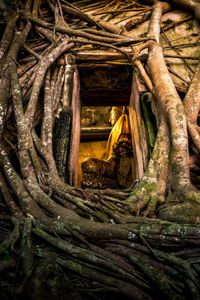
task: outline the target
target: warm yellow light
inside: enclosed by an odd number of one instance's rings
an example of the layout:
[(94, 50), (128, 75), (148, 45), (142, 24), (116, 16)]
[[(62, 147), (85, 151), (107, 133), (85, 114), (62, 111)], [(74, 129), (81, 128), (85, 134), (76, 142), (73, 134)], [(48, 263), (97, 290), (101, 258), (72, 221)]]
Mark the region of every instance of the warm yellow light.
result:
[(107, 144), (106, 153), (106, 159), (113, 155), (113, 145), (121, 139), (119, 138), (125, 138), (123, 137), (131, 133), (130, 132), (128, 117), (127, 114), (122, 114), (114, 126), (109, 136)]

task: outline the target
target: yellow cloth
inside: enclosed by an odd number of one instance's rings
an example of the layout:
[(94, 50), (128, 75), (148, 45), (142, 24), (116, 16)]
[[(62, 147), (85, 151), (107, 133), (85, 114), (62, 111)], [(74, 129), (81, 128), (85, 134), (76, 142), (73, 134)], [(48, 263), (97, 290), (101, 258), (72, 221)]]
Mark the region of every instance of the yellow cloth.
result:
[(121, 135), (125, 135), (130, 133), (129, 123), (127, 114), (122, 114), (119, 118), (118, 120), (112, 129), (112, 130), (109, 136), (107, 144), (106, 153), (106, 159), (108, 159), (113, 153), (113, 145), (120, 140)]

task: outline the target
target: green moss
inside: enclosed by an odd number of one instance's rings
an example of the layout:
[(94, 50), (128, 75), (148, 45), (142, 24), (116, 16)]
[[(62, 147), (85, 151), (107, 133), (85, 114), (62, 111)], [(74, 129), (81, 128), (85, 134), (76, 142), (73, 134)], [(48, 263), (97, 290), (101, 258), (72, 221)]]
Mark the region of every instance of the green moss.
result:
[(148, 136), (149, 150), (151, 151), (154, 146), (156, 138), (157, 131), (156, 127), (156, 123), (155, 118), (153, 114), (151, 109), (151, 105), (148, 94), (146, 94), (142, 97), (141, 102), (141, 108), (144, 121)]
[(79, 273), (80, 275), (82, 270), (82, 269), (81, 265), (70, 260), (67, 260), (65, 261), (67, 266), (69, 269)]
[(185, 174), (185, 167), (178, 165), (178, 163), (172, 163), (171, 166), (172, 174), (177, 176), (184, 172)]
[(176, 120), (181, 121), (183, 120), (183, 115), (178, 113), (178, 114), (175, 115)]
[(186, 31), (187, 29), (189, 31), (194, 29), (194, 25), (193, 22), (188, 23), (188, 26), (186, 27)]
[(182, 104), (180, 103), (179, 103), (176, 105), (176, 109), (178, 113), (184, 114), (184, 108)]
[(155, 182), (149, 183), (145, 180), (143, 181), (142, 181), (138, 188), (139, 189), (143, 187), (144, 187), (144, 188), (146, 192), (150, 192), (154, 190), (157, 186), (157, 184)]
[[(173, 177), (173, 180), (177, 182), (182, 179), (183, 175), (186, 174), (186, 167), (182, 165), (178, 165), (178, 163), (171, 163), (171, 169)], [(176, 186), (177, 190), (181, 190), (180, 189), (178, 185)]]
[[(159, 213), (159, 218), (166, 220), (167, 220), (182, 224), (199, 224), (200, 222), (200, 204), (196, 203), (186, 202), (182, 203), (181, 203), (174, 205), (168, 207), (160, 210)], [(177, 229), (179, 228), (177, 224)]]
[(59, 221), (54, 221), (55, 226), (58, 230), (62, 230), (65, 229), (65, 226), (63, 222)]

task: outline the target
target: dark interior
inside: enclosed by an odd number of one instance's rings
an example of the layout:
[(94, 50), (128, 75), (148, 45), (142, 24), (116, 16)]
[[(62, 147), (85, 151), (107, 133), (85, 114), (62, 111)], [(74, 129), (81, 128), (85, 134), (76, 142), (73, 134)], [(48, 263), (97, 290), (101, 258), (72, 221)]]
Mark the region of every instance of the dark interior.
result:
[(90, 64), (85, 64), (83, 65), (79, 65), (79, 70), (81, 91), (81, 98), (82, 106), (125, 106), (129, 105), (130, 92), (132, 73), (132, 67), (125, 65), (109, 65), (95, 64), (95, 67)]

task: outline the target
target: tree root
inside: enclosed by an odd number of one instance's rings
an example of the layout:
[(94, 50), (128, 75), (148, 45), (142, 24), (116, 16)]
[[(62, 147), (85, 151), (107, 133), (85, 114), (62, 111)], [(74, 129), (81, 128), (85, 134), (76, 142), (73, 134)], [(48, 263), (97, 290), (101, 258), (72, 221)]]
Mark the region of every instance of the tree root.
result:
[(162, 204), (160, 209), (159, 210), (159, 215), (158, 213), (159, 218), (171, 221), (178, 223), (184, 223), (199, 224), (200, 222), (200, 192), (192, 186), (188, 186), (190, 187), (180, 190), (178, 189), (168, 196), (168, 198), (166, 199), (164, 207), (162, 209)]
[(198, 203), (193, 202), (189, 201), (185, 201), (185, 202), (172, 205), (166, 207), (159, 210), (158, 217), (161, 219), (183, 224), (185, 223), (194, 224), (199, 224), (200, 222), (200, 217), (199, 219), (200, 213), (200, 204)]
[(5, 250), (9, 248), (13, 251), (16, 243), (19, 238), (20, 234), (20, 221), (14, 218), (12, 218), (12, 223), (14, 224), (14, 228), (12, 232), (10, 234), (0, 245), (0, 254), (4, 253)]
[(162, 202), (165, 198), (168, 167), (169, 144), (168, 129), (165, 119), (162, 115), (161, 118), (161, 122), (158, 131), (154, 147), (148, 167), (144, 175), (137, 188), (131, 192), (126, 202), (129, 203), (129, 208), (131, 212), (135, 212), (137, 217), (146, 206), (146, 209), (142, 216), (147, 216), (154, 217), (156, 214), (156, 208), (158, 203)]
[(29, 217), (25, 219), (23, 231), (22, 235), (21, 248), (22, 261), (23, 271), (26, 279), (30, 277), (32, 272), (33, 266), (33, 248), (31, 235), (32, 233), (32, 222), (30, 218)]
[(142, 210), (146, 207), (147, 207), (144, 213), (143, 212), (143, 216), (154, 216), (156, 207), (158, 202), (159, 202), (159, 198), (155, 197), (157, 186), (155, 182), (149, 183), (150, 182), (144, 180), (143, 183), (140, 183), (137, 189), (133, 192), (131, 194), (127, 200), (128, 201), (130, 201), (130, 205), (129, 209), (131, 213), (135, 212), (136, 216), (139, 216)]
[(171, 283), (167, 277), (161, 269), (159, 272), (159, 270), (153, 267), (142, 259), (131, 255), (130, 257), (130, 261), (138, 267), (144, 273), (145, 273), (148, 278), (151, 282), (152, 282), (153, 286), (154, 284), (159, 297), (160, 292), (162, 294), (164, 299), (182, 300), (182, 296), (175, 293), (175, 292), (172, 288), (173, 285), (169, 283)]

